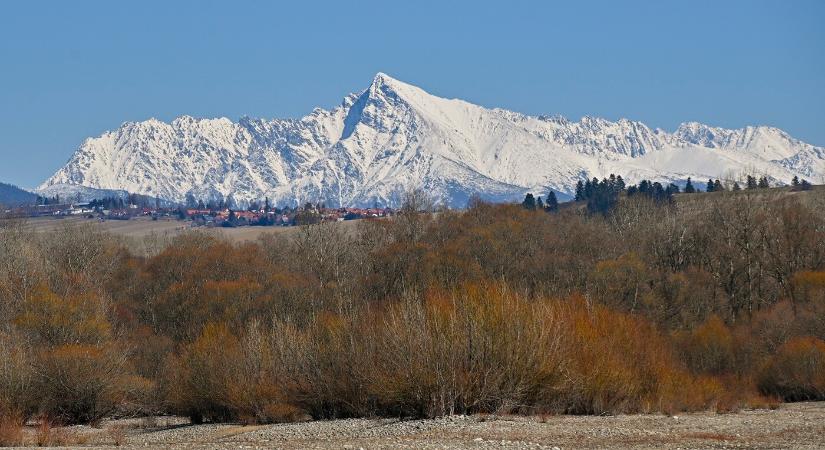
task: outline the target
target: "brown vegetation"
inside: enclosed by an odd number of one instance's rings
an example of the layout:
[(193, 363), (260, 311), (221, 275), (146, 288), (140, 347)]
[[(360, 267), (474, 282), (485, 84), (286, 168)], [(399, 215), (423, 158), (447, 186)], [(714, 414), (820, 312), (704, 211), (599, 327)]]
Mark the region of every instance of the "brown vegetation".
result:
[(745, 191), (710, 195), (665, 205), (642, 198), (626, 198), (608, 215), (590, 215), (575, 206), (553, 213), (475, 202), (469, 211), (422, 214), (426, 201), (420, 197), (393, 220), (365, 221), (346, 231), (330, 223), (307, 226), (294, 233), (268, 235), (254, 243), (236, 244), (197, 234), (179, 236), (158, 253), (134, 255), (116, 239), (88, 228), (68, 228), (46, 235), (9, 223), (0, 229), (0, 432), (14, 441), (14, 424), (39, 416), (47, 423), (95, 422), (108, 415), (169, 412), (188, 415), (195, 421), (273, 422), (369, 415), (428, 417), (456, 413), (594, 414), (714, 409), (726, 411), (749, 405), (771, 405), (774, 400), (825, 399), (825, 216), (818, 197), (789, 195), (774, 198)]
[(22, 446), (24, 441), (23, 424), (22, 416), (15, 413), (7, 412), (0, 415), (0, 447), (7, 447)]

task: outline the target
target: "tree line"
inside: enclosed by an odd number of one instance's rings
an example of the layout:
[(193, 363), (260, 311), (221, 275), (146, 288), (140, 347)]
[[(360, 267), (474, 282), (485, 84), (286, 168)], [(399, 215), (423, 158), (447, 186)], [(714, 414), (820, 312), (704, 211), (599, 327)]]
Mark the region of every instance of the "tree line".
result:
[[(578, 202), (586, 202), (588, 211), (592, 213), (608, 214), (618, 202), (620, 195), (631, 197), (635, 195), (645, 196), (659, 203), (668, 203), (672, 202), (673, 195), (682, 192), (688, 194), (703, 192), (695, 187), (691, 177), (687, 177), (683, 191), (675, 183), (668, 183), (666, 187), (661, 183), (648, 180), (641, 180), (638, 184), (627, 186), (623, 178), (614, 174), (600, 180), (595, 177), (591, 180), (579, 180), (575, 186), (573, 201)], [(558, 202), (554, 191), (550, 191), (547, 195), (547, 202), (543, 202), (541, 197), (536, 198), (532, 193), (527, 193), (522, 203), (523, 208), (530, 210), (538, 209), (553, 212), (558, 210)], [(755, 176), (747, 175), (745, 184), (747, 189), (766, 189), (771, 187), (768, 179), (765, 175), (757, 180)], [(797, 175), (791, 181), (791, 191), (805, 191), (813, 189), (811, 183), (804, 179), (800, 180)], [(723, 192), (729, 189), (718, 179), (709, 179), (705, 188), (705, 192)], [(739, 191), (743, 190), (737, 182), (733, 182), (730, 186), (730, 191)]]

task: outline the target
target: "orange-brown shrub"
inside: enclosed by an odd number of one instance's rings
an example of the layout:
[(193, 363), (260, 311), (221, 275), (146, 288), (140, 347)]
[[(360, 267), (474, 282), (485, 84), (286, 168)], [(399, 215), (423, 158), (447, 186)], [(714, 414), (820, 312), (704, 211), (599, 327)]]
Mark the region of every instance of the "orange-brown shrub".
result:
[[(549, 407), (564, 370), (560, 344), (562, 331), (552, 304), (548, 302), (530, 302), (500, 286), (466, 285), (455, 291), (432, 291), (424, 299), (408, 298), (380, 313), (373, 322), (374, 336), (369, 337), (374, 365), (366, 374), (369, 389), (381, 413), (429, 417), (443, 414), (517, 411), (521, 407), (534, 410)], [(364, 328), (369, 329), (371, 325), (363, 323)]]
[(750, 345), (756, 348), (760, 357), (764, 359), (775, 353), (779, 347), (797, 334), (794, 321), (788, 319), (794, 316), (793, 307), (791, 301), (783, 301), (755, 314), (749, 324)]
[(793, 338), (809, 336), (825, 341), (825, 301), (813, 301), (801, 303), (795, 305), (790, 301), (782, 301), (770, 307), (757, 313), (746, 327), (740, 327), (746, 330), (745, 334), (740, 340), (745, 350), (749, 350), (753, 355), (753, 360), (750, 365), (755, 376), (766, 360), (778, 352), (781, 346)]
[(268, 335), (268, 346), (273, 357), (269, 364), (284, 388), (290, 402), (314, 418), (326, 418), (360, 416), (368, 415), (373, 411), (369, 406), (369, 395), (365, 374), (373, 370), (375, 365), (371, 348), (374, 343), (369, 337), (369, 328), (360, 326), (361, 322), (354, 316), (344, 316), (332, 313), (322, 313), (317, 315), (308, 327), (302, 328), (288, 322), (277, 322)]
[(713, 315), (697, 328), (689, 332), (684, 332), (677, 336), (678, 346), (683, 360), (694, 373), (701, 374), (721, 375), (730, 372), (734, 369), (735, 359), (734, 337), (731, 331), (718, 316)]
[(168, 402), (176, 413), (188, 415), (195, 424), (204, 420), (217, 421), (227, 421), (235, 418), (228, 402), (230, 384), (239, 381), (234, 377), (241, 374), (242, 367), (240, 343), (224, 324), (206, 324), (201, 335), (193, 342), (183, 347), (180, 356), (170, 361), (168, 371), (168, 381), (165, 394)]
[(643, 301), (648, 289), (648, 279), (647, 268), (641, 259), (634, 252), (617, 258), (598, 262), (590, 275), (590, 284), (589, 289), (600, 302), (617, 310), (634, 312), (641, 309)]
[[(711, 407), (724, 411), (764, 401), (756, 386), (812, 386), (789, 342), (803, 335), (825, 340), (825, 294), (822, 267), (825, 256), (825, 215), (819, 207), (760, 200), (746, 193), (721, 196), (683, 196), (664, 208), (645, 201), (624, 201), (609, 217), (588, 216), (580, 205), (564, 205), (559, 212), (528, 211), (518, 205), (490, 205), (475, 201), (467, 212), (443, 211), (436, 215), (417, 214), (417, 206), (390, 220), (363, 221), (351, 227), (327, 224), (272, 234), (256, 243), (238, 245), (196, 232), (177, 237), (150, 252), (130, 254), (114, 237), (73, 229), (50, 234), (8, 230), (0, 223), (0, 410), (19, 412), (28, 419), (40, 410), (56, 421), (94, 420), (104, 412), (180, 412), (201, 420), (282, 421), (345, 416), (396, 415), (428, 416), (461, 412), (538, 412), (611, 413), (625, 411), (670, 411)], [(66, 406), (68, 401), (83, 406), (83, 411)]]
[(373, 415), (429, 417), (459, 413), (564, 412), (583, 414), (700, 409), (714, 405), (724, 388), (711, 378), (696, 378), (682, 368), (673, 356), (671, 343), (645, 320), (602, 307), (589, 308), (582, 300), (529, 299), (497, 284), (466, 285), (454, 290), (431, 289), (425, 296), (406, 295), (400, 302), (359, 312), (350, 317), (329, 313), (319, 314), (306, 329), (278, 321), (266, 333), (255, 323), (239, 338), (224, 325), (211, 324), (170, 363), (171, 382), (166, 391), (175, 412), (189, 414), (195, 420), (241, 420), (245, 422), (293, 421), (308, 415), (317, 418)]
[(565, 412), (577, 414), (595, 414), (646, 411), (670, 411), (688, 409), (694, 410), (709, 407), (722, 388), (710, 379), (696, 379), (684, 370), (672, 354), (672, 347), (666, 338), (643, 319), (598, 306), (588, 307), (582, 299), (574, 299), (567, 310), (565, 318), (569, 339), (567, 343), (571, 367), (565, 383), (560, 389), (562, 407)]
[(42, 447), (63, 447), (73, 445), (84, 445), (87, 441), (86, 437), (79, 434), (76, 430), (66, 427), (61, 426), (60, 422), (53, 422), (49, 419), (45, 417), (41, 417), (36, 428), (34, 437), (36, 445)]
[(783, 344), (760, 373), (759, 378), (759, 389), (765, 394), (778, 396), (787, 401), (816, 400), (825, 400), (825, 341), (811, 337), (794, 338)]
[(276, 373), (272, 370), (270, 348), (261, 333), (254, 329), (249, 332), (243, 341), (234, 335), (226, 325), (209, 323), (196, 340), (182, 349), (180, 356), (170, 361), (168, 368), (169, 381), (165, 388), (166, 397), (174, 412), (188, 415), (193, 422), (239, 420), (250, 423), (293, 421), (303, 417), (302, 411), (286, 401)]
[(111, 326), (106, 315), (105, 306), (100, 298), (92, 292), (77, 294), (66, 297), (59, 296), (44, 286), (39, 286), (25, 304), (23, 312), (16, 318), (15, 323), (19, 329), (27, 334), (38, 344), (45, 346), (50, 346), (66, 344), (84, 344), (95, 345), (108, 340), (111, 336)]
[(26, 398), (16, 400), (14, 407), (28, 415), (36, 410), (51, 420), (62, 423), (84, 423), (96, 421), (115, 410), (125, 398), (123, 382), (126, 378), (126, 348), (114, 342), (112, 328), (107, 315), (107, 306), (97, 293), (73, 288), (73, 293), (63, 296), (58, 295), (42, 284), (34, 290), (13, 322), (25, 342), (35, 345), (25, 357), (33, 375), (29, 379), (30, 390)]
[(792, 284), (796, 292), (798, 299), (802, 302), (825, 302), (825, 271), (802, 271), (795, 274), (792, 280)]
[(54, 440), (53, 427), (49, 419), (47, 418), (41, 418), (36, 429), (35, 437), (35, 441), (38, 446), (42, 447), (51, 446), (55, 444)]
[(715, 404), (716, 411), (720, 413), (725, 413), (738, 412), (744, 408), (759, 409), (775, 409), (781, 399), (774, 395), (766, 395), (760, 392), (756, 385), (756, 382), (750, 374), (745, 375), (731, 374), (732, 375), (716, 376), (712, 378), (724, 388), (719, 394)]
[(11, 412), (0, 413), (0, 447), (11, 447), (22, 446), (24, 437), (23, 428), (24, 419), (22, 414)]

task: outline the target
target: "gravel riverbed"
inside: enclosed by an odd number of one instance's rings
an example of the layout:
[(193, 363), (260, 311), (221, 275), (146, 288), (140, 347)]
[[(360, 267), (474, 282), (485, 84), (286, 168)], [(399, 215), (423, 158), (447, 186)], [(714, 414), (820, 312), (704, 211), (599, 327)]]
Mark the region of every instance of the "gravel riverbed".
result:
[[(510, 416), (455, 416), (427, 420), (353, 419), (255, 426), (232, 424), (189, 425), (185, 419), (176, 417), (106, 421), (97, 428), (82, 426), (54, 430), (63, 435), (64, 445), (88, 448), (115, 448), (115, 443), (128, 448), (215, 449), (248, 449), (271, 448), (298, 449), (444, 449), (489, 448), (557, 449), (576, 448), (774, 448), (825, 449), (825, 401), (781, 405), (777, 410), (747, 410), (729, 414), (697, 413), (675, 415), (561, 416), (526, 417)], [(27, 429), (28, 439), (33, 439), (37, 429)]]

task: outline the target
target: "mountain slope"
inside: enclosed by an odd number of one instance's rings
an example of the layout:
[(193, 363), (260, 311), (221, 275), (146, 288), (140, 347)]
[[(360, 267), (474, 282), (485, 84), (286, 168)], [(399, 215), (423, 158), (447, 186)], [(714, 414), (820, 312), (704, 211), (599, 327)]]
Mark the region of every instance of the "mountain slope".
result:
[(499, 109), (488, 109), (459, 100), (439, 98), (379, 72), (365, 91), (347, 96), (341, 105), (331, 110), (317, 109), (302, 119), (197, 119), (185, 116), (166, 123), (154, 119), (124, 123), (119, 129), (85, 140), (66, 165), (40, 186), (41, 191), (52, 194), (72, 186), (128, 191), (182, 202), (194, 199), (229, 198), (239, 203), (267, 198), (279, 204), (323, 201), (329, 205), (397, 204), (404, 190), (421, 187), (448, 205), (463, 206), (469, 196), (476, 193), (491, 200), (519, 199), (526, 191), (541, 192), (551, 189), (566, 197), (577, 180), (616, 173), (626, 176), (630, 182), (643, 178), (677, 182), (685, 179), (732, 178), (747, 172), (786, 182), (796, 175), (820, 182), (825, 174), (825, 149), (798, 141), (777, 128), (761, 127), (727, 130), (694, 123), (684, 123), (673, 133), (651, 129), (642, 123), (624, 119), (614, 122), (587, 116), (576, 123), (560, 117), (533, 117)]
[(37, 200), (37, 195), (19, 188), (13, 185), (0, 182), (0, 205), (9, 206), (14, 206), (33, 203)]

